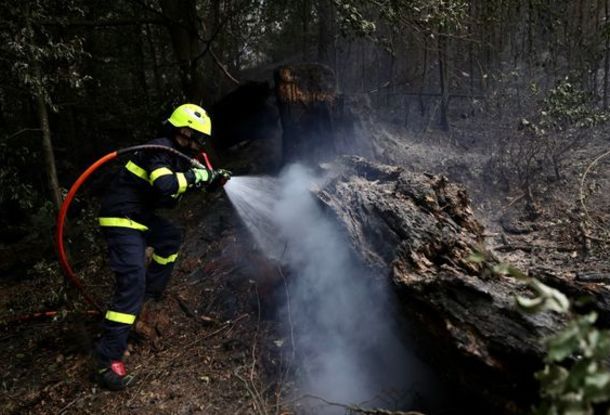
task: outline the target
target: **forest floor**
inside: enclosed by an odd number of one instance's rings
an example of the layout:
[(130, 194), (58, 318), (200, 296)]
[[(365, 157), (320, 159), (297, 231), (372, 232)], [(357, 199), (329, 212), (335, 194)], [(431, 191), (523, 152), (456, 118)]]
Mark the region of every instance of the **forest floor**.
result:
[[(160, 316), (145, 339), (135, 337), (130, 344), (126, 365), (139, 381), (133, 388), (117, 393), (101, 390), (89, 381), (91, 340), (99, 333), (98, 318), (79, 314), (69, 315), (64, 318), (32, 320), (4, 327), (0, 333), (0, 347), (5, 357), (4, 368), (0, 377), (0, 413), (25, 413), (48, 414), (73, 413), (212, 414), (267, 413), (273, 405), (277, 413), (281, 407), (283, 379), (286, 374), (282, 346), (284, 341), (277, 332), (268, 302), (256, 281), (264, 280), (256, 266), (245, 267), (244, 257), (256, 255), (246, 246), (248, 238), (238, 238), (239, 226), (231, 222), (230, 206), (225, 201), (217, 199), (206, 205), (210, 211), (203, 224), (197, 217), (194, 204), (181, 212), (181, 222), (189, 227), (191, 233), (164, 300), (153, 307)], [(38, 285), (38, 281), (23, 281), (16, 284), (3, 283), (1, 294), (2, 309), (25, 310), (36, 304), (44, 304), (45, 290), (27, 289), (28, 285)]]
[[(159, 318), (142, 332), (147, 336), (133, 336), (125, 360), (128, 371), (136, 376), (137, 385), (123, 392), (110, 392), (102, 390), (90, 381), (91, 367), (90, 351), (100, 331), (99, 317), (82, 313), (91, 307), (78, 301), (65, 301), (65, 288), (55, 263), (41, 262), (36, 273), (14, 270), (12, 274), (0, 280), (0, 352), (5, 357), (3, 370), (0, 374), (0, 414), (67, 414), (71, 413), (156, 414), (219, 414), (292, 413), (281, 403), (290, 384), (285, 354), (289, 342), (279, 334), (272, 297), (277, 280), (269, 282), (268, 275), (283, 275), (259, 253), (226, 198), (221, 196), (194, 195), (185, 199), (180, 208), (167, 214), (186, 231), (185, 242), (164, 299), (153, 307)], [(81, 229), (68, 229), (68, 238), (79, 239), (71, 248), (75, 268), (84, 281), (85, 289), (102, 303), (109, 298), (113, 279), (104, 258), (104, 243), (99, 234), (87, 237)], [(265, 162), (257, 150), (250, 148), (246, 156), (229, 167), (236, 170), (253, 170), (251, 163)], [(51, 318), (30, 318), (34, 312), (67, 308), (70, 303), (70, 311)]]
[[(303, 413), (293, 395), (293, 379), (288, 358), (290, 340), (282, 336), (282, 329), (274, 318), (273, 295), (284, 291), (274, 289), (286, 281), (267, 280), (278, 271), (256, 251), (227, 200), (222, 197), (197, 197), (186, 200), (175, 219), (187, 228), (187, 239), (165, 299), (157, 308), (161, 316), (149, 339), (132, 342), (126, 361), (128, 369), (137, 376), (138, 382), (133, 388), (117, 393), (101, 390), (89, 381), (89, 351), (99, 330), (97, 317), (74, 313), (52, 319), (36, 319), (16, 322), (13, 318), (62, 302), (50, 296), (61, 296), (61, 278), (55, 273), (55, 288), (49, 289), (44, 277), (2, 278), (0, 282), (0, 320), (10, 321), (0, 327), (0, 352), (4, 358), (4, 368), (0, 376), (0, 413), (15, 414), (29, 413), (44, 414), (84, 413), (199, 414)], [(568, 278), (594, 274), (601, 276), (601, 283), (610, 283), (610, 265), (607, 248), (607, 229), (610, 201), (610, 171), (607, 160), (596, 168), (593, 175), (596, 185), (590, 198), (589, 211), (596, 214), (587, 221), (589, 239), (583, 236), (583, 216), (578, 213), (581, 174), (594, 158), (608, 148), (608, 140), (599, 136), (573, 154), (562, 185), (550, 186), (538, 201), (540, 208), (535, 217), (525, 213), (523, 196), (517, 191), (513, 194), (496, 192), (483, 179), (486, 163), (484, 145), (471, 145), (472, 133), (457, 128), (451, 137), (436, 132), (397, 138), (400, 133), (392, 132), (402, 148), (400, 164), (413, 170), (441, 173), (464, 184), (471, 194), (477, 215), (487, 227), (488, 244), (500, 257), (525, 269), (548, 267)], [(91, 272), (86, 281), (108, 281), (111, 277), (98, 260), (78, 268), (83, 274)], [(237, 170), (247, 170), (248, 160), (241, 160), (242, 166), (228, 166)], [(89, 283), (88, 290), (97, 284)]]
[[(530, 202), (525, 191), (516, 186), (511, 189), (504, 189), (495, 180), (490, 163), (490, 153), (497, 142), (487, 131), (484, 124), (475, 129), (465, 121), (464, 125), (455, 125), (449, 136), (433, 132), (411, 135), (406, 141), (400, 133), (390, 132), (389, 136), (400, 136), (400, 144), (393, 143), (393, 148), (400, 147), (391, 157), (399, 164), (415, 171), (426, 171), (447, 176), (450, 180), (462, 183), (469, 193), (476, 216), (486, 228), (486, 246), (502, 259), (526, 270), (545, 269), (552, 270), (555, 275), (568, 278), (589, 278), (601, 283), (610, 283), (610, 190), (610, 128), (605, 126), (592, 131), (590, 135), (564, 157), (560, 180), (554, 180), (549, 170), (532, 179), (534, 191)], [(582, 208), (581, 195), (585, 195), (584, 202), (586, 211)], [(588, 173), (583, 184), (581, 180), (588, 168)], [(593, 163), (602, 154), (607, 155)], [(488, 130), (498, 129), (495, 125)]]

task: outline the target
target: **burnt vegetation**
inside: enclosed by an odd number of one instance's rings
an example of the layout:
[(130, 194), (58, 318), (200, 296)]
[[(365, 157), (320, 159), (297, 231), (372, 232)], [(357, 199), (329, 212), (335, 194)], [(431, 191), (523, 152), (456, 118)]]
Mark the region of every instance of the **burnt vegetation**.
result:
[[(0, 4), (0, 331), (0, 353), (7, 358), (0, 383), (0, 413), (200, 413), (204, 414), (375, 413), (506, 413), (606, 414), (610, 393), (608, 367), (610, 311), (610, 3), (606, 0), (389, 0), (227, 0), (5, 1)], [(336, 402), (326, 396), (307, 396), (298, 388), (304, 369), (295, 362), (314, 358), (294, 345), (298, 310), (291, 309), (289, 286), (299, 277), (299, 270), (264, 255), (225, 196), (198, 194), (184, 200), (172, 216), (186, 228), (186, 242), (156, 323), (130, 345), (129, 362), (142, 382), (121, 395), (100, 391), (88, 381), (88, 356), (100, 319), (64, 278), (56, 259), (53, 235), (57, 210), (69, 187), (84, 169), (107, 152), (145, 142), (163, 133), (161, 122), (182, 102), (194, 102), (208, 109), (213, 123), (213, 143), (207, 150), (214, 164), (240, 175), (276, 175), (291, 162), (302, 162), (328, 179), (310, 192), (326, 218), (334, 225), (373, 292), (388, 283), (397, 301), (389, 308), (400, 317), (395, 330), (440, 380), (438, 406), (426, 390), (384, 390), (355, 402)], [(120, 162), (96, 172), (73, 203), (66, 231), (71, 260), (87, 291), (101, 303), (108, 301), (114, 282), (95, 221), (100, 197)], [(416, 376), (405, 372), (403, 386)]]

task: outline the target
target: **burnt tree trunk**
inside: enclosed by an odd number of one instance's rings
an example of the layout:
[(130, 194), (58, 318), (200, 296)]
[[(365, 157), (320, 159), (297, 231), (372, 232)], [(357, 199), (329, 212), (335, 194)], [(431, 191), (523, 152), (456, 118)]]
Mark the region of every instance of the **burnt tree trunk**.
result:
[(172, 42), (173, 50), (179, 66), (179, 71), (184, 95), (188, 100), (200, 104), (207, 105), (210, 96), (209, 85), (206, 80), (201, 61), (202, 53), (206, 48), (199, 34), (200, 21), (198, 19), (196, 6), (194, 0), (184, 0), (176, 1), (162, 0), (160, 4), (162, 11), (169, 18), (168, 29)]
[(300, 64), (302, 65), (281, 66), (275, 72), (275, 89), (283, 130), (282, 160), (284, 164), (295, 161), (316, 162), (332, 159), (336, 154), (334, 127), (334, 122), (337, 97), (337, 92), (335, 76), (332, 70), (326, 66), (315, 64)]
[[(426, 332), (425, 353), (430, 363), (497, 409), (494, 413), (524, 413), (535, 398), (538, 388), (532, 373), (541, 368), (544, 353), (543, 338), (556, 331), (564, 322), (560, 316), (551, 312), (530, 315), (520, 312), (515, 304), (515, 295), (529, 295), (523, 281), (506, 276), (494, 275), (486, 268), (471, 262), (468, 257), (474, 250), (481, 249), (483, 228), (474, 218), (465, 190), (443, 177), (410, 172), (402, 168), (375, 164), (358, 157), (343, 157), (328, 167), (335, 174), (315, 195), (326, 211), (336, 221), (351, 243), (354, 254), (380, 278), (390, 278), (409, 318)], [(543, 282), (557, 287), (572, 295), (586, 295), (607, 298), (607, 289), (548, 277)], [(601, 301), (596, 305), (602, 318), (609, 315), (608, 301)]]

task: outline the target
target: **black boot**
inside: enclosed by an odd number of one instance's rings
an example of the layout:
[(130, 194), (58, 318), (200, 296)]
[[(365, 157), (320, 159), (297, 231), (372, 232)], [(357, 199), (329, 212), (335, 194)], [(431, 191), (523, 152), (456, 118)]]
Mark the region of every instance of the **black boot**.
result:
[(94, 382), (106, 389), (113, 391), (119, 391), (131, 386), (135, 383), (135, 379), (133, 375), (127, 375), (123, 362), (118, 360), (104, 362), (98, 360), (93, 378)]

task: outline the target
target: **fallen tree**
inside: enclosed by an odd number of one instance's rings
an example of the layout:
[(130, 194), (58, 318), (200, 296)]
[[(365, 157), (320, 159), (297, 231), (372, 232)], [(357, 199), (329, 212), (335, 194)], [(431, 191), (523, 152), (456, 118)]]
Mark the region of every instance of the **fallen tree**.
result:
[(454, 381), (488, 402), (500, 413), (519, 413), (529, 406), (535, 398), (538, 389), (532, 374), (541, 367), (544, 348), (541, 340), (561, 327), (564, 318), (551, 311), (528, 316), (515, 306), (515, 295), (529, 295), (526, 285), (517, 279), (492, 273), (486, 265), (471, 262), (470, 255), (481, 248), (483, 227), (474, 218), (465, 190), (443, 177), (410, 172), (402, 168), (376, 164), (357, 157), (342, 157), (331, 166), (335, 176), (316, 192), (316, 197), (349, 238), (354, 252), (378, 277), (390, 276), (409, 319), (422, 328), (424, 357)]
[[(532, 315), (524, 313), (516, 307), (515, 297), (534, 295), (528, 282), (492, 270), (499, 261), (483, 247), (483, 227), (475, 220), (466, 191), (444, 177), (410, 172), (402, 168), (378, 164), (359, 157), (341, 157), (325, 167), (335, 176), (314, 194), (328, 214), (333, 217), (350, 242), (354, 254), (382, 280), (391, 279), (408, 319), (421, 327), (421, 357), (434, 365), (456, 385), (460, 385), (493, 408), (493, 413), (525, 413), (538, 397), (539, 387), (533, 374), (542, 368), (546, 349), (542, 340), (564, 327), (567, 317), (550, 311)], [(378, 160), (401, 160), (393, 149), (399, 145), (388, 140), (389, 146), (370, 134), (376, 129), (363, 124), (366, 112), (352, 102), (348, 102), (336, 91), (333, 74), (320, 65), (297, 65), (278, 68), (276, 72), (276, 94), (284, 132), (284, 163), (296, 160), (310, 164), (326, 161), (335, 154), (358, 154)], [(600, 324), (610, 326), (610, 304), (607, 279), (548, 269), (541, 264), (524, 271), (573, 298), (588, 297), (594, 299), (588, 307), (598, 312)], [(471, 254), (483, 250), (484, 262), (471, 261)]]

